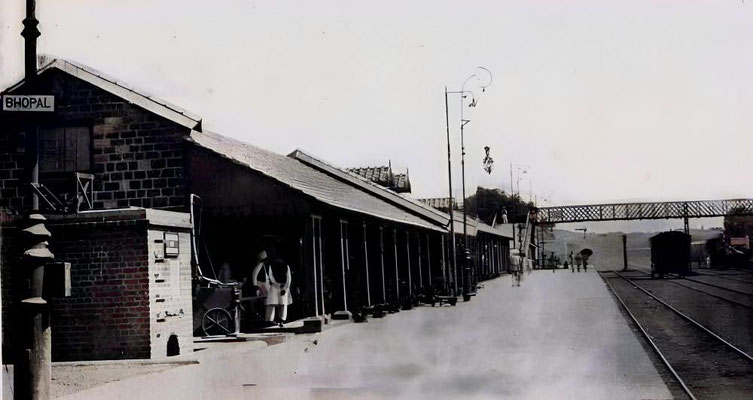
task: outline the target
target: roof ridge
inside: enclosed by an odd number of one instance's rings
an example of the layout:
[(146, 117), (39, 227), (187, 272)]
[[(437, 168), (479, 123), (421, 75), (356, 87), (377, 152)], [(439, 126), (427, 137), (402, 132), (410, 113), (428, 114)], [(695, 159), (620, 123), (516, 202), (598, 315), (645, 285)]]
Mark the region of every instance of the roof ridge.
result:
[[(80, 79), (118, 97), (122, 98), (133, 103), (138, 106), (179, 124), (194, 130), (201, 130), (201, 117), (140, 89), (135, 88), (131, 85), (84, 64), (49, 54), (41, 54), (36, 61), (43, 66), (37, 68), (39, 75), (54, 68)], [(26, 84), (25, 78), (4, 90), (2, 92), (11, 92)], [(168, 111), (160, 113), (158, 107)], [(149, 103), (139, 103), (139, 98)], [(118, 90), (125, 91), (118, 94)], [(111, 85), (115, 87), (106, 87)]]

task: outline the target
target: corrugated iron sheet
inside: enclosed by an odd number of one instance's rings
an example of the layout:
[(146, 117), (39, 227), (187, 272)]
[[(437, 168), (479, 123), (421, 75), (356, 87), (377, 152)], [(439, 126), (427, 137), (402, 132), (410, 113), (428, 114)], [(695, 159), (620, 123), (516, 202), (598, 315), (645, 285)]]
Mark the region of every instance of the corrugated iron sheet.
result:
[(238, 164), (254, 170), (326, 204), (342, 209), (356, 212), (395, 222), (408, 224), (439, 231), (445, 230), (396, 207), (351, 185), (343, 182), (317, 170), (293, 158), (262, 149), (247, 143), (210, 132), (200, 132), (192, 131), (188, 140), (196, 145), (209, 150)]

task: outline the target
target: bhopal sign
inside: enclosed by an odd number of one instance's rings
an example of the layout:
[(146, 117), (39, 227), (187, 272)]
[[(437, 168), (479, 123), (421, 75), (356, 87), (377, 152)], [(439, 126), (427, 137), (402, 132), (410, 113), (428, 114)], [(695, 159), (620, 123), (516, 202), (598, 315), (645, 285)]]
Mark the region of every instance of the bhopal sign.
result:
[(20, 111), (43, 112), (54, 112), (54, 95), (3, 95), (2, 99), (3, 111)]

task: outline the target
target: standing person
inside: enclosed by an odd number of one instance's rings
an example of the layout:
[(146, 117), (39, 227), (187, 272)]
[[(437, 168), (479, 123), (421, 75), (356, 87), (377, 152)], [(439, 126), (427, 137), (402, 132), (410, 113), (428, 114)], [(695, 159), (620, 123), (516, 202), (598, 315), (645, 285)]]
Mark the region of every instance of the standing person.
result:
[(521, 257), (517, 256), (511, 257), (512, 261), (513, 268), (512, 273), (512, 286), (520, 286), (522, 269), (523, 269), (522, 265), (522, 261)]
[[(570, 267), (568, 262), (566, 259), (564, 262), (564, 269), (568, 269)], [(574, 272), (574, 269), (571, 271)]]
[(577, 267), (577, 271), (580, 272), (582, 260), (582, 257), (580, 253), (577, 253), (575, 256), (575, 262)]
[[(265, 320), (269, 322), (277, 322), (281, 327), (283, 322), (287, 320), (287, 311), (288, 305), (292, 304), (292, 297), (290, 293), (290, 289), (292, 278), (290, 269), (286, 262), (280, 258), (272, 251), (268, 253), (263, 251), (258, 256), (262, 257), (253, 274), (254, 283), (266, 290), (267, 294), (265, 301)], [(259, 282), (257, 278), (261, 269), (265, 270), (265, 282)]]
[(262, 270), (264, 266), (264, 261), (267, 257), (267, 252), (263, 250), (258, 253), (257, 258), (257, 263), (252, 272), (250, 277), (253, 285), (259, 288), (259, 296), (263, 297), (267, 297), (268, 287), (268, 280), (266, 276), (266, 270), (262, 281), (259, 280), (259, 274)]
[(572, 272), (575, 272), (575, 265), (573, 257), (573, 253), (571, 250), (568, 256), (569, 262), (571, 269)]

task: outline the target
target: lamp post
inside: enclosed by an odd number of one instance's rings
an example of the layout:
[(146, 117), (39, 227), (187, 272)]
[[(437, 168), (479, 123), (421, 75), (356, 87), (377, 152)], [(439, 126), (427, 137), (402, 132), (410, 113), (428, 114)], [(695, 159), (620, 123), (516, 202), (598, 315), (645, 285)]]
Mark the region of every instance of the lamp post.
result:
[[(464, 118), (465, 98), (470, 94), (471, 100), (467, 107), (476, 107), (477, 102), (473, 92), (465, 89), (469, 81), (474, 78), (478, 81), (483, 93), (492, 82), (492, 75), (490, 71), (483, 67), (477, 67), (476, 71), (464, 81), (460, 91), (448, 91), (445, 87), (445, 97), (447, 128), (448, 150), (448, 171), (450, 183), (450, 211), (451, 233), (453, 236), (453, 253), (455, 253), (454, 233), (453, 222), (452, 198), (451, 181), (449, 133), (448, 101), (447, 100), (448, 94), (460, 94), (460, 125), (461, 147), (461, 168), (462, 188), (463, 222), (463, 266), (464, 276), (463, 283), (464, 297), (467, 301), (470, 290), (470, 275), (467, 270), (469, 257), (467, 227), (467, 212), (465, 204), (466, 195), (465, 188), (465, 165), (464, 158), (465, 154), (464, 139), (464, 126), (471, 121)], [(488, 82), (482, 83), (481, 78), (478, 74), (488, 75)], [(456, 274), (456, 261), (453, 259), (455, 269)], [(453, 254), (454, 259), (457, 255)]]
[(453, 296), (457, 296), (457, 262), (456, 247), (454, 227), (454, 219), (452, 181), (451, 170), (451, 151), (450, 138), (449, 123), (448, 100), (448, 94), (447, 87), (445, 87), (446, 124), (447, 144), (448, 175), (449, 195), (448, 199), (449, 201), (449, 223), (451, 239), (451, 250), (452, 254), (451, 261), (451, 269), (453, 276), (452, 280), (453, 282)]

